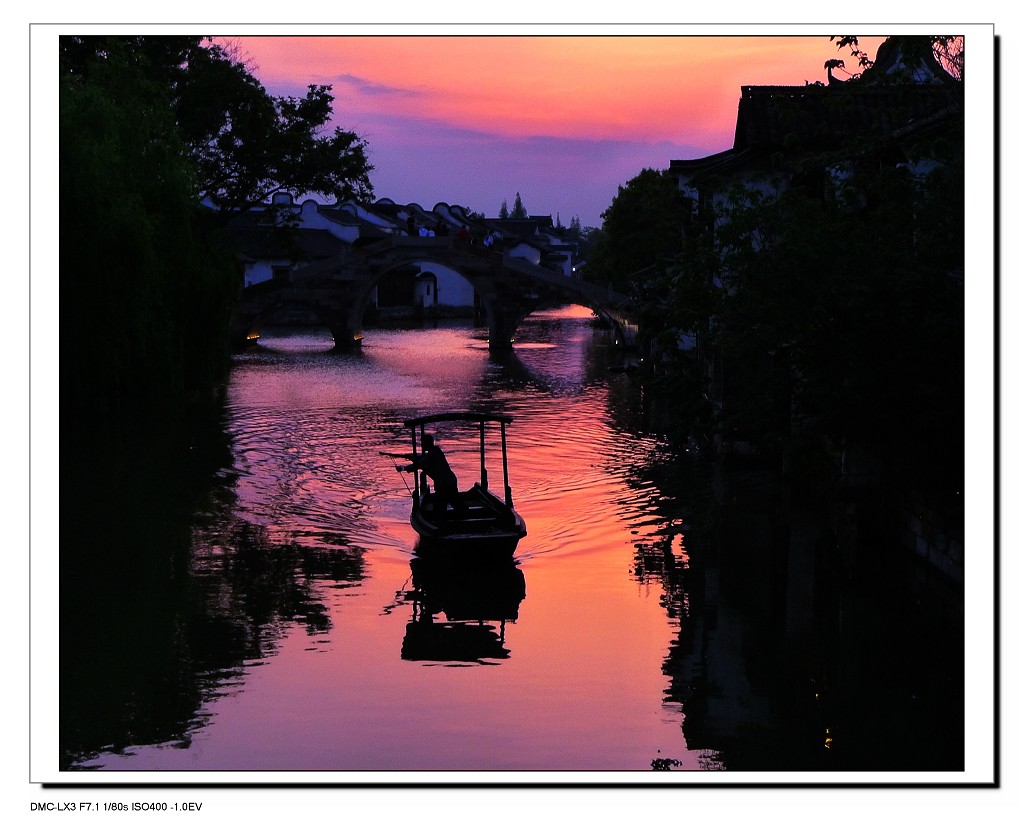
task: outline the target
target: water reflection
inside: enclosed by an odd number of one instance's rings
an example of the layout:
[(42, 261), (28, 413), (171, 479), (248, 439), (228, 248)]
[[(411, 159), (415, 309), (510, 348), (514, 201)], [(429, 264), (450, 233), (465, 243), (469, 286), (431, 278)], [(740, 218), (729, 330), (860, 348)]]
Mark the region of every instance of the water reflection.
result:
[(512, 652), (505, 646), (506, 623), (517, 621), (521, 602), (527, 596), (523, 571), (511, 562), (486, 566), (474, 566), (463, 561), (456, 563), (446, 562), (444, 558), (417, 558), (412, 559), (412, 618), (407, 626), (401, 654), (403, 660), (451, 663), (485, 663), (508, 658)]
[(312, 637), (328, 633), (332, 625), (321, 587), (353, 585), (364, 579), (362, 551), (339, 540), (331, 548), (272, 543), (267, 529), (236, 516), (235, 475), (229, 473), (181, 480), (166, 474), (176, 468), (162, 464), (157, 471), (138, 453), (123, 470), (108, 465), (123, 454), (107, 450), (101, 454), (107, 467), (81, 466), (92, 476), (64, 517), (77, 533), (75, 542), (64, 547), (62, 567), (60, 670), (60, 768), (89, 768), (96, 753), (125, 754), (131, 747), (156, 745), (187, 749), (194, 734), (209, 723), (211, 703), (239, 688), (247, 671), (273, 656), (286, 629), (297, 623)]
[[(689, 494), (689, 498), (650, 503), (662, 520), (659, 534), (635, 546), (634, 579), (661, 588), (661, 604), (680, 625), (663, 666), (670, 681), (666, 697), (686, 709), (682, 729), (688, 749), (700, 751), (700, 768), (745, 771), (933, 771), (962, 769), (964, 762), (963, 610), (955, 588), (888, 541), (877, 521), (862, 521), (846, 535), (829, 514), (794, 503), (785, 479), (763, 469), (725, 466), (694, 457), (689, 472), (657, 463), (638, 468), (664, 493)], [(686, 764), (676, 759), (655, 759), (654, 766), (669, 769)], [(687, 478), (707, 479), (705, 488), (682, 487)], [(852, 516), (863, 506), (837, 505), (838, 513)]]
[[(828, 517), (795, 510), (784, 483), (753, 471), (723, 469), (673, 429), (677, 406), (628, 373), (607, 373), (612, 361), (605, 336), (576, 312), (526, 321), (515, 355), (496, 360), (472, 327), (375, 332), (359, 355), (331, 354), (307, 334), (240, 358), (234, 370), (220, 452), (201, 476), (173, 482), (159, 464), (129, 463), (115, 476), (105, 456), (76, 465), (82, 481), (61, 477), (76, 498), (62, 512), (61, 697), (61, 765), (135, 769), (522, 770), (845, 770), (891, 766), (955, 769), (961, 757), (962, 626), (928, 608), (925, 588), (909, 594), (888, 550), (852, 559), (826, 531)], [(495, 571), (453, 570), (415, 555), (408, 486), (382, 451), (407, 449), (403, 420), (439, 408), (512, 414), (508, 459), (518, 507), (531, 527), (513, 562)], [(452, 436), (452, 464), (478, 468), (477, 456)]]

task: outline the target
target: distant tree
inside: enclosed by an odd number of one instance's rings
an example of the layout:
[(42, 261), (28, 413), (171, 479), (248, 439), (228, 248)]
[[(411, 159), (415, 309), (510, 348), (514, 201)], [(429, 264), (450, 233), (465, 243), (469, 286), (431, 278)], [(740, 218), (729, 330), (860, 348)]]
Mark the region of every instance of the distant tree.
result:
[(578, 215), (574, 215), (570, 222), (569, 229), (571, 233), (577, 237), (579, 236), (582, 229), (581, 223), (580, 219)]
[(499, 219), (508, 219), (510, 215), (507, 200), (502, 200), (501, 206), (498, 215)]
[(604, 233), (602, 229), (594, 226), (585, 226), (580, 229), (577, 239), (577, 256), (581, 259), (588, 260), (599, 243), (604, 237)]
[(519, 192), (517, 192), (515, 198), (512, 210), (509, 218), (514, 219), (525, 219), (529, 218), (529, 214), (524, 206)]

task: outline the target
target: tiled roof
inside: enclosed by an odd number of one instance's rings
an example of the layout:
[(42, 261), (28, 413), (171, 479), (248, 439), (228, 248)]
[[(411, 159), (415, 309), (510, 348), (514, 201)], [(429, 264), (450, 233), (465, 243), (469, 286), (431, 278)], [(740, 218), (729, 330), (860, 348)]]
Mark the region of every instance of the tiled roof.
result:
[(314, 229), (295, 229), (287, 231), (280, 229), (250, 226), (233, 228), (230, 232), (243, 259), (259, 260), (286, 259), (317, 260), (336, 256), (348, 247), (345, 242), (335, 237), (326, 230)]
[(840, 86), (807, 85), (798, 87), (786, 86), (743, 86), (739, 106), (733, 150), (753, 148), (769, 150), (781, 149), (796, 141), (804, 148), (818, 148), (834, 146), (850, 137), (885, 136), (950, 106), (954, 100), (953, 92), (945, 86), (908, 84), (874, 86), (848, 83)]
[(669, 173), (683, 175), (689, 180), (723, 174), (741, 167), (751, 160), (763, 155), (751, 149), (740, 151), (730, 149), (710, 156), (691, 160), (670, 160)]
[[(525, 219), (498, 219), (470, 216), (463, 206), (436, 203), (434, 210), (426, 210), (416, 203), (402, 205), (385, 198), (373, 203), (359, 206), (363, 210), (381, 219), (401, 234), (406, 230), (405, 216), (411, 212), (418, 227), (433, 227), (443, 222), (448, 225), (450, 234), (457, 234), (460, 216), (480, 237), (490, 230), (500, 231), (507, 244), (523, 240), (543, 251), (571, 250), (572, 244), (549, 244), (545, 235), (554, 229), (551, 215), (532, 215)], [(273, 259), (295, 257), (307, 260), (333, 255), (350, 244), (336, 238), (327, 231), (299, 228), (289, 234), (275, 233), (274, 224), (276, 214), (262, 206), (231, 219), (230, 227), (244, 257), (252, 259)], [(318, 205), (317, 209), (322, 216), (339, 225), (358, 226), (358, 238), (353, 245), (364, 245), (389, 236), (392, 229), (356, 216), (357, 206), (353, 203), (342, 205)], [(296, 209), (296, 218), (302, 221)]]
[(837, 148), (847, 139), (872, 137), (899, 139), (930, 128), (956, 111), (956, 92), (947, 86), (915, 84), (856, 84), (848, 82), (840, 85), (770, 86), (743, 86), (740, 100), (733, 148), (699, 159), (670, 161), (669, 171), (695, 184), (702, 180), (735, 171), (780, 151), (817, 151)]
[(405, 206), (399, 205), (388, 200), (379, 200), (371, 205), (367, 205), (367, 209), (380, 216), (388, 218), (397, 222), (399, 212), (406, 212)]

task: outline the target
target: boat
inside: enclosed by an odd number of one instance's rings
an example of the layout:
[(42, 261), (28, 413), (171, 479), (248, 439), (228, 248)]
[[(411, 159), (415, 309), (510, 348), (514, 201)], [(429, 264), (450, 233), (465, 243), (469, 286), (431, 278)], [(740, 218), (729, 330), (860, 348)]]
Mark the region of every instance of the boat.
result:
[[(410, 522), (419, 535), (417, 554), (424, 556), (435, 554), (468, 557), (478, 561), (511, 557), (520, 541), (527, 533), (525, 521), (515, 509), (509, 480), (506, 429), (512, 418), (506, 415), (471, 412), (444, 412), (405, 420), (404, 425), (411, 431), (412, 459), (419, 457), (428, 428), (441, 423), (460, 422), (479, 436), (479, 479), (469, 489), (460, 489), (461, 505), (458, 511), (446, 505), (441, 512), (435, 511), (435, 496), (426, 473), (417, 470), (414, 486), (411, 490), (412, 502)], [(489, 430), (492, 435), (495, 429), (500, 433), (500, 448), (503, 488), (500, 496), (490, 491), (487, 464), (487, 442)]]

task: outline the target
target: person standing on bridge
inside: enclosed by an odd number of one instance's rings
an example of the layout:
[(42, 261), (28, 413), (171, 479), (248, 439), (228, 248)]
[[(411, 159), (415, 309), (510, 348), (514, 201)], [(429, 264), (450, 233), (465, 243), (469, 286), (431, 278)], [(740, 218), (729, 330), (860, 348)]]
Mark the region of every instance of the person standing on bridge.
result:
[(458, 515), (465, 511), (465, 505), (459, 492), (457, 477), (451, 468), (444, 453), (436, 443), (432, 435), (426, 434), (423, 438), (423, 452), (415, 456), (405, 470), (410, 472), (420, 469), (434, 482), (433, 513), (437, 519), (443, 518), (449, 504)]

